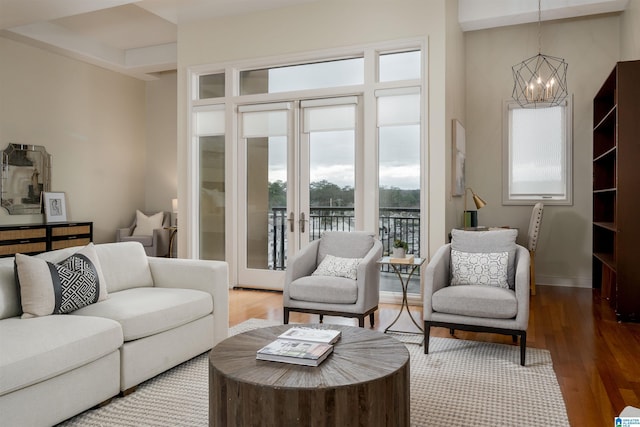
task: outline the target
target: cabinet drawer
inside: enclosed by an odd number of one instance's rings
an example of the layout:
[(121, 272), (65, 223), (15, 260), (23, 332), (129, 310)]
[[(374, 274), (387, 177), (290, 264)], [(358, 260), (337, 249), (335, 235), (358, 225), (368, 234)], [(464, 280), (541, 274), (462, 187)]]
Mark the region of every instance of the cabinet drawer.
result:
[(11, 245), (0, 246), (0, 256), (12, 255), (16, 253), (27, 253), (42, 252), (46, 251), (46, 240), (41, 242), (33, 242), (19, 243)]
[(41, 228), (25, 229), (3, 230), (0, 231), (0, 241), (24, 240), (29, 239), (46, 238), (46, 228)]
[(51, 230), (53, 237), (76, 235), (90, 234), (90, 225), (77, 225), (79, 226), (56, 227)]
[(76, 246), (81, 246), (89, 244), (92, 240), (89, 238), (74, 238), (76, 239), (59, 240), (51, 242), (51, 246), (52, 250), (61, 249)]

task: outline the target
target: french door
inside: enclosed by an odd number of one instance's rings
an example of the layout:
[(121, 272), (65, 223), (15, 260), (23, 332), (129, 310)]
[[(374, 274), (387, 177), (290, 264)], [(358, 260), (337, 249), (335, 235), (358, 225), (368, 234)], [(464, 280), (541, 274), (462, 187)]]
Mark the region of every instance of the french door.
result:
[(238, 174), (238, 282), (240, 286), (282, 290), (288, 259), (325, 230), (353, 230), (360, 198), (356, 193), (357, 154), (360, 143), (358, 97), (348, 97), (293, 101), (239, 107)]

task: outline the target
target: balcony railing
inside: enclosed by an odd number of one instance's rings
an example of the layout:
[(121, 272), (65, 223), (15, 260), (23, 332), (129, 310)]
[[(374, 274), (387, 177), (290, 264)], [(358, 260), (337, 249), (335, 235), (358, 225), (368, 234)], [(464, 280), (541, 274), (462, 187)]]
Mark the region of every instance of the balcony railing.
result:
[[(399, 239), (407, 242), (409, 247), (408, 253), (413, 254), (418, 258), (420, 247), (420, 208), (400, 208), (386, 207), (380, 209), (379, 226), (379, 236), (383, 246), (383, 255), (391, 254), (394, 240)], [(308, 232), (310, 241), (318, 239), (323, 231), (350, 231), (355, 229), (354, 208), (332, 207), (311, 207)], [(269, 220), (272, 230), (269, 236), (270, 253), (269, 260), (269, 269), (284, 270), (286, 265), (286, 249), (287, 217), (286, 208), (277, 207), (272, 209)]]

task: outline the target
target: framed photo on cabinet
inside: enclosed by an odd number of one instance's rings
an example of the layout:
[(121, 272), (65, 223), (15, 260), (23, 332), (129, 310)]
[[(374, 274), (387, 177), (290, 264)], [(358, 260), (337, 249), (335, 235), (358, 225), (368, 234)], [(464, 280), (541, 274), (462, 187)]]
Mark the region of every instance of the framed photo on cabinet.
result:
[(67, 221), (67, 216), (65, 196), (65, 192), (43, 192), (43, 200), (45, 216), (46, 223), (63, 222)]

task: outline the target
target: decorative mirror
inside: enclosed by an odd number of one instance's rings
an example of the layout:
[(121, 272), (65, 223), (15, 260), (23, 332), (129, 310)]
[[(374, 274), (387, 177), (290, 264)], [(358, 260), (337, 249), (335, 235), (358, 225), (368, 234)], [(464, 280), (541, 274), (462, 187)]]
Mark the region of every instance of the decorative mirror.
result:
[(7, 210), (9, 214), (41, 214), (41, 196), (42, 192), (50, 191), (50, 177), (51, 157), (43, 146), (9, 143), (6, 149), (2, 151), (0, 188), (1, 196), (1, 206)]

